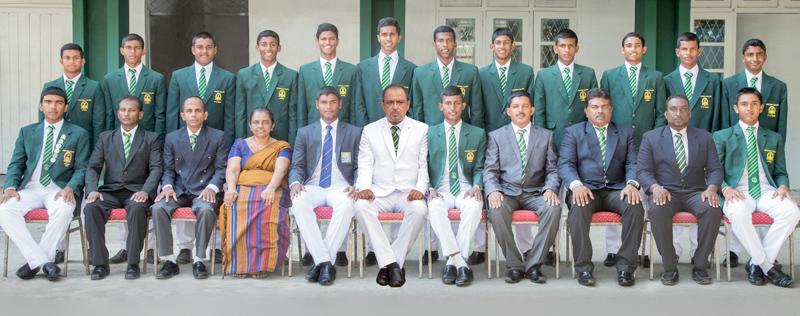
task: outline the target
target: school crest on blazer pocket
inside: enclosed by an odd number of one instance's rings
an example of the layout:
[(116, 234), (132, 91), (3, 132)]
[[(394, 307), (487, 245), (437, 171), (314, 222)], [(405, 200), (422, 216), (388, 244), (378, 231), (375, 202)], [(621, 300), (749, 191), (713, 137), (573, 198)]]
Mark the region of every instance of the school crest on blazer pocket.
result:
[(767, 117), (774, 118), (778, 117), (777, 116), (777, 115), (779, 104), (770, 103), (766, 103), (768, 104), (765, 104), (767, 108)]
[(462, 96), (464, 96), (466, 98), (467, 89), (469, 89), (469, 86), (467, 85), (457, 85), (457, 86), (461, 91)]
[(340, 159), (341, 163), (348, 164), (352, 163), (352, 156), (351, 152), (346, 152), (342, 151), (340, 154)]
[(466, 160), (469, 163), (474, 163), (475, 158), (475, 154), (476, 150), (465, 150)]
[(63, 155), (62, 159), (64, 167), (67, 168), (71, 167), (73, 162), (74, 155), (74, 151), (70, 150), (63, 150)]
[(712, 97), (713, 96), (704, 95), (702, 95), (700, 96), (701, 100), (701, 109), (710, 109), (710, 101)]
[(221, 104), (222, 103), (223, 95), (226, 92), (221, 90), (220, 90), (216, 90), (215, 89), (214, 94), (213, 102), (217, 104)]
[(79, 107), (80, 105), (80, 110), (83, 112), (88, 112), (89, 108), (89, 102), (93, 101), (91, 100), (93, 99), (78, 99)]
[(579, 99), (581, 102), (586, 102), (587, 97), (588, 89), (578, 89), (578, 93)]
[(287, 88), (281, 88), (279, 87), (275, 89), (278, 90), (278, 99), (283, 101), (284, 100), (286, 99), (289, 89)]
[(153, 98), (154, 92), (142, 92), (141, 95), (142, 93), (143, 104), (146, 105), (151, 105), (153, 101)]
[(775, 163), (774, 162), (776, 152), (775, 150), (765, 149), (764, 148), (766, 162), (769, 164)]
[(653, 89), (645, 89), (643, 94), (643, 98), (645, 102), (649, 102), (653, 100), (653, 93), (656, 91)]
[(346, 97), (348, 92), (349, 85), (338, 85), (339, 96), (342, 97)]

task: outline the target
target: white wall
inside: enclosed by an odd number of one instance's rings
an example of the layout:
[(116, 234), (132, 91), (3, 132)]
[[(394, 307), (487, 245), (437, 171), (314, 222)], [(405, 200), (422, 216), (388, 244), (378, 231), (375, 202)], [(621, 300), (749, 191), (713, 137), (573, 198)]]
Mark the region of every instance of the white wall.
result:
[(405, 28), (402, 31), (405, 44), (404, 57), (419, 66), (425, 64), (432, 62), (436, 56), (433, 47), (432, 32), (439, 24), (436, 18), (436, 1), (428, 0), (408, 0), (406, 4)]
[[(603, 71), (622, 64), (624, 60), (620, 52), (621, 44), (621, 38), (626, 34), (634, 30), (635, 0), (578, 0), (578, 31), (580, 51), (575, 62), (594, 68), (598, 77), (598, 83)], [(654, 41), (656, 39), (646, 39)]]
[(70, 0), (20, 0), (16, 1), (0, 0), (0, 173), (5, 173), (20, 127), (37, 121), (39, 95), (44, 82), (50, 81), (62, 73), (59, 63), (59, 50), (62, 45), (72, 40), (72, 17)]

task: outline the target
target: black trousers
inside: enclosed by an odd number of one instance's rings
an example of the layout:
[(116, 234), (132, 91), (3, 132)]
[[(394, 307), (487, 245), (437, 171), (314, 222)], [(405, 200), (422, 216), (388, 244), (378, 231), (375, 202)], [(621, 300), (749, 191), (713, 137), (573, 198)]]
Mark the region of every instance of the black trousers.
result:
[(92, 203), (87, 203), (84, 209), (85, 223), (92, 259), (93, 265), (107, 265), (109, 261), (109, 254), (105, 237), (105, 228), (112, 209), (119, 208), (126, 208), (126, 215), (128, 234), (126, 242), (126, 249), (128, 253), (128, 264), (139, 265), (140, 257), (144, 244), (144, 239), (147, 233), (149, 207), (153, 202), (149, 199), (143, 203), (139, 203), (130, 199), (134, 192), (124, 189), (115, 191), (100, 192), (104, 200), (98, 199)]

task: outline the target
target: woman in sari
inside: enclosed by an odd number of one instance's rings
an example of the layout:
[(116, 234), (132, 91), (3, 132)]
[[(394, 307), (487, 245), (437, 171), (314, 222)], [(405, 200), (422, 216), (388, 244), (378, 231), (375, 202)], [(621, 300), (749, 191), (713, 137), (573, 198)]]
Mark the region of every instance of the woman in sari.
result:
[(253, 277), (260, 278), (282, 266), (290, 239), (290, 232), (287, 223), (290, 202), (286, 184), (286, 177), (290, 163), (290, 147), (288, 143), (269, 137), (274, 125), (272, 113), (268, 109), (259, 108), (252, 112), (249, 121), (249, 126), (253, 136), (235, 141), (229, 155), (226, 176), (227, 189), (220, 215), (220, 228), (225, 253), (223, 264), (224, 271), (240, 278)]

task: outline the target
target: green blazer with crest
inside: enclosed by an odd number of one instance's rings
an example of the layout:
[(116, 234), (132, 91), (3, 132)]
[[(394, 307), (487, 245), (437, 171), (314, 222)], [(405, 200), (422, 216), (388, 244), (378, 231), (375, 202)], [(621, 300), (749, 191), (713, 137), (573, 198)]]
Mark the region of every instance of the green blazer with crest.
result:
[[(354, 114), (356, 118), (351, 118), (355, 126), (362, 127), (386, 116), (382, 108), (383, 91), (381, 87), (378, 64), (378, 54), (360, 62), (357, 66), (360, 85), (356, 102)], [(413, 73), (416, 65), (400, 56), (390, 84), (399, 84), (403, 86), (409, 91), (410, 102), (414, 100), (411, 94), (412, 80)]]
[[(415, 119), (426, 123), (430, 126), (442, 123), (444, 119), (443, 115), (438, 106), (441, 100), (441, 93), (443, 89), (441, 74), (439, 70), (438, 60), (416, 68), (412, 80), (412, 94), (411, 117)], [(450, 71), (449, 85), (456, 86), (460, 88), (468, 107), (462, 112), (462, 120), (482, 129), (484, 122), (483, 106), (481, 95), (481, 83), (476, 66), (455, 60)]]
[[(165, 131), (166, 115), (166, 87), (163, 75), (145, 66), (143, 66), (137, 80), (133, 95), (137, 97), (142, 102), (144, 115), (138, 125), (146, 130), (157, 133), (162, 141), (166, 133)], [(126, 96), (130, 95), (124, 67), (122, 67), (109, 73), (105, 76), (101, 86), (104, 96), (104, 101), (106, 105), (106, 130), (118, 129), (120, 125), (117, 117), (117, 112), (121, 99)]]
[(266, 108), (273, 112), (274, 118), (274, 128), (270, 136), (293, 144), (297, 128), (297, 120), (296, 113), (297, 103), (298, 73), (277, 62), (270, 80), (269, 87), (265, 87), (264, 76), (259, 62), (251, 66), (239, 70), (236, 76), (235, 125), (235, 138), (244, 138), (252, 135), (248, 126), (248, 119), (251, 112), (256, 108)]
[[(692, 98), (689, 102), (690, 109), (692, 114), (689, 123), (690, 126), (702, 129), (712, 133), (721, 129), (722, 110), (721, 105), (721, 81), (718, 75), (709, 72), (698, 66), (699, 70), (692, 94)], [(685, 95), (684, 84), (680, 74), (680, 69), (676, 69), (671, 73), (664, 77), (666, 92), (667, 97), (672, 95), (679, 94)]]
[[(722, 188), (731, 187), (735, 189), (745, 172), (747, 156), (747, 146), (745, 133), (739, 125), (737, 120), (737, 124), (728, 128), (715, 132), (713, 136), (719, 158), (723, 165), (724, 177)], [(782, 137), (776, 132), (759, 126), (756, 132), (759, 156), (759, 162), (765, 172), (770, 185), (776, 188), (782, 185), (789, 186), (789, 181), (785, 158), (784, 142)]]
[(628, 76), (628, 72), (624, 64), (618, 67), (606, 70), (601, 78), (600, 87), (607, 90), (611, 95), (613, 106), (612, 121), (618, 124), (631, 127), (634, 131), (634, 137), (637, 144), (641, 143), (642, 135), (646, 132), (660, 126), (667, 125), (664, 115), (665, 109), (666, 93), (662, 73), (644, 66), (639, 70), (636, 96), (632, 96)]
[[(106, 112), (103, 94), (100, 88), (100, 83), (89, 78), (83, 73), (73, 87), (73, 94), (72, 98), (69, 102), (67, 110), (65, 114), (65, 120), (82, 128), (88, 132), (91, 138), (91, 145), (93, 146), (102, 131), (106, 130)], [(44, 84), (43, 90), (53, 86), (58, 87), (66, 91), (64, 78), (60, 77)], [(44, 120), (43, 112), (39, 111), (39, 123)]]
[[(483, 189), (483, 168), (485, 157), (487, 139), (484, 130), (466, 123), (462, 121), (458, 141), (458, 147), (459, 165), (461, 171), (472, 186), (477, 186)], [(446, 143), (444, 122), (428, 128), (428, 168), (430, 183), (431, 187), (436, 188), (439, 184), (444, 173), (448, 154), (448, 147)]]
[[(226, 143), (230, 145), (234, 139), (235, 78), (235, 76), (230, 72), (213, 64), (210, 76), (207, 80), (205, 96), (202, 97), (208, 117), (205, 124), (210, 127), (224, 131)], [(186, 98), (193, 96), (199, 96), (197, 78), (195, 74), (195, 65), (193, 64), (187, 67), (174, 71), (170, 80), (166, 113), (166, 133), (185, 127), (185, 122), (180, 118), (181, 107)]]
[[(760, 93), (762, 94), (762, 104), (764, 108), (759, 118), (759, 126), (763, 127), (779, 133), (785, 142), (786, 136), (788, 113), (787, 88), (786, 84), (782, 81), (776, 78), (763, 73)], [(738, 114), (734, 111), (733, 107), (739, 89), (749, 86), (744, 71), (743, 71), (725, 79), (722, 84), (722, 127), (726, 128), (737, 124), (739, 119)]]
[(515, 91), (525, 91), (533, 96), (534, 76), (533, 71), (530, 66), (511, 60), (507, 74), (506, 87), (506, 91), (501, 91), (500, 86), (499, 72), (494, 62), (484, 67), (479, 69), (479, 76), (481, 83), (484, 119), (484, 127), (487, 132), (493, 131), (509, 123), (510, 119), (506, 113), (506, 104), (511, 93)]
[(537, 73), (533, 97), (533, 102), (535, 107), (534, 120), (535, 125), (544, 127), (554, 132), (554, 140), (558, 149), (564, 134), (564, 130), (571, 125), (587, 120), (583, 110), (587, 101), (586, 97), (589, 90), (597, 87), (597, 81), (594, 69), (573, 63), (572, 84), (570, 91), (566, 91), (560, 68), (557, 63), (551, 66), (541, 70)]
[[(319, 89), (324, 86), (324, 74), (318, 58), (316, 60), (307, 64), (303, 65), (299, 68), (299, 90), (297, 116), (298, 117), (297, 128), (302, 127), (312, 123), (318, 121), (320, 117), (316, 105), (316, 98)], [(355, 109), (355, 103), (357, 93), (355, 90), (359, 88), (359, 81), (358, 72), (356, 66), (338, 59), (332, 72), (332, 86), (338, 90), (340, 101), (339, 119), (344, 122), (351, 123), (355, 117), (352, 113)]]

